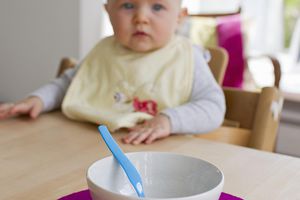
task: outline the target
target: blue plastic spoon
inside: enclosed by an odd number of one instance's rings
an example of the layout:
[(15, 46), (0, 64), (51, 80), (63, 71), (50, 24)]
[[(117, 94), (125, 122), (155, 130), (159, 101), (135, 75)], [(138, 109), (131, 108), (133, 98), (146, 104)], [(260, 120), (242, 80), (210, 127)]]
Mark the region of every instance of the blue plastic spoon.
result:
[(115, 158), (121, 166), (125, 172), (129, 180), (133, 186), (139, 198), (140, 197), (145, 197), (141, 178), (139, 173), (131, 162), (122, 151), (111, 135), (106, 126), (102, 125), (101, 124), (98, 128), (98, 129), (103, 139)]

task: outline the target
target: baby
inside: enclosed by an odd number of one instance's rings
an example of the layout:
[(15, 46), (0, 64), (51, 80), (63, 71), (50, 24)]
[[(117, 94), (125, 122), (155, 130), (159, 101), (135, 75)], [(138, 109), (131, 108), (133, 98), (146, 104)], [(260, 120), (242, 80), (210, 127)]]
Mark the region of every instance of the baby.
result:
[(26, 99), (14, 104), (8, 103), (0, 105), (0, 118), (5, 118), (27, 113), (32, 118), (36, 118), (43, 112), (50, 111), (61, 106), (63, 113), (68, 117), (75, 120), (92, 122), (98, 124), (106, 124), (111, 131), (123, 128), (128, 128), (129, 132), (123, 139), (123, 143), (138, 144), (142, 143), (149, 144), (158, 139), (164, 138), (172, 134), (195, 134), (208, 132), (218, 127), (223, 122), (225, 110), (224, 96), (221, 88), (215, 81), (203, 56), (203, 49), (191, 43), (188, 39), (176, 35), (176, 30), (182, 20), (186, 15), (186, 9), (181, 8), (181, 0), (108, 0), (105, 5), (114, 31), (114, 35), (101, 40), (76, 69), (69, 69), (61, 76), (33, 93)]

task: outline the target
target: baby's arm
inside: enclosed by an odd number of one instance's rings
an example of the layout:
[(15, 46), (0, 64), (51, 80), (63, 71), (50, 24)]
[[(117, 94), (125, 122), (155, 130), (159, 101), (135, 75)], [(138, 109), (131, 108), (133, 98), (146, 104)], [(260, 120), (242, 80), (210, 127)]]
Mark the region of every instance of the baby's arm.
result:
[(71, 82), (77, 71), (78, 67), (74, 68), (72, 68), (67, 70), (59, 77), (53, 80), (49, 83), (30, 94), (30, 96), (32, 96), (39, 97), (42, 101), (44, 105), (42, 112), (46, 112), (51, 111), (60, 107), (67, 90)]
[(180, 134), (184, 133), (191, 134), (205, 133), (213, 130), (221, 125), (224, 119), (225, 111), (225, 100), (223, 92), (221, 88), (217, 83), (214, 78), (206, 62), (201, 54), (202, 54), (201, 50), (195, 48), (195, 62), (194, 79), (191, 100), (187, 103), (175, 108), (170, 108), (163, 111), (170, 119), (171, 127), (171, 132)]
[(53, 110), (57, 108), (61, 105), (63, 98), (71, 81), (77, 70), (77, 68), (69, 69), (58, 78), (55, 79), (48, 84), (42, 87), (30, 94), (27, 98), (16, 103), (8, 103), (0, 104), (0, 119), (3, 119), (23, 114), (28, 115), (32, 118), (38, 117), (40, 113)]

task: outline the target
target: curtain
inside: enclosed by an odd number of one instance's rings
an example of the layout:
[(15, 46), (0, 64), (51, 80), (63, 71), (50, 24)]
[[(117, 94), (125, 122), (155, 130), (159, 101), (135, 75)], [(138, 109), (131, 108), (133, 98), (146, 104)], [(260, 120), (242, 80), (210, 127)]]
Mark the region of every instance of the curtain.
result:
[(249, 29), (250, 30), (249, 41), (250, 39), (249, 45), (250, 53), (254, 51), (264, 53), (270, 53), (272, 54), (283, 50), (284, 42), (284, 28), (283, 23), (284, 19), (283, 12), (284, 4), (283, 0), (242, 0), (242, 6), (243, 16), (251, 21)]
[(294, 32), (293, 32), (290, 46), (289, 53), (291, 56), (292, 62), (293, 62), (298, 65), (299, 68), (300, 66), (300, 18), (298, 18), (295, 27)]

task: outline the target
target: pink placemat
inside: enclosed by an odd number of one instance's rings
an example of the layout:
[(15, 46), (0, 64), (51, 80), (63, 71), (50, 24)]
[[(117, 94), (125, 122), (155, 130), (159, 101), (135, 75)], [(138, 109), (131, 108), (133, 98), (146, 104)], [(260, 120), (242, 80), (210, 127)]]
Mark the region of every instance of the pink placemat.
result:
[[(73, 193), (71, 194), (60, 198), (57, 200), (92, 200), (91, 196), (90, 195), (89, 190), (84, 190), (79, 192)], [(220, 200), (244, 200), (240, 198), (226, 193), (222, 193), (219, 199)]]

